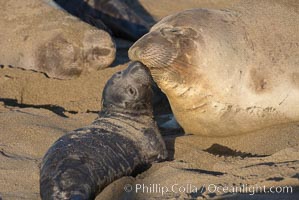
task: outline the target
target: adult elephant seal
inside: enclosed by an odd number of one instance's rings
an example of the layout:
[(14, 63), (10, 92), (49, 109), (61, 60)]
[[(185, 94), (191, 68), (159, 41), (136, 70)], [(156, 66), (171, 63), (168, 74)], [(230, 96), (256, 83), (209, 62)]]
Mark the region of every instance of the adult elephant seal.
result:
[(48, 151), (45, 156), (42, 163), (40, 175), (40, 193), (43, 200), (54, 199), (93, 199), (106, 185), (123, 176), (129, 175), (137, 168), (148, 164), (154, 161), (162, 160), (166, 158), (166, 148), (158, 129), (153, 119), (153, 112), (151, 102), (152, 93), (151, 88), (151, 78), (147, 69), (141, 63), (132, 63), (127, 69), (114, 75), (107, 83), (103, 92), (103, 107), (97, 119), (89, 126), (75, 130), (59, 138)]
[(186, 132), (210, 136), (222, 136), (242, 134), (277, 125), (299, 121), (299, 27), (299, 1), (265, 1), (243, 1), (229, 10), (194, 9), (181, 12), (165, 18), (152, 27), (151, 31), (136, 42), (129, 50), (129, 59), (141, 61), (148, 67), (158, 85), (167, 96), (169, 100), (176, 119)]
[(1, 12), (0, 25), (1, 29), (0, 34), (0, 65), (8, 66), (41, 72), (52, 78), (63, 79), (71, 79), (102, 69), (106, 68), (115, 60), (116, 49), (113, 41), (110, 35), (106, 32), (93, 27), (66, 13), (51, 6), (40, 0), (30, 0), (22, 1), (8, 0), (6, 1), (0, 1)]
[[(110, 32), (115, 36), (130, 40), (135, 41), (149, 31), (150, 27), (154, 22), (152, 18), (140, 4), (136, 0), (127, 2), (123, 0), (52, 0), (64, 9), (70, 13), (78, 17), (84, 21), (98, 28), (106, 30)], [(141, 12), (143, 16), (139, 16), (137, 12), (131, 7), (135, 7)]]

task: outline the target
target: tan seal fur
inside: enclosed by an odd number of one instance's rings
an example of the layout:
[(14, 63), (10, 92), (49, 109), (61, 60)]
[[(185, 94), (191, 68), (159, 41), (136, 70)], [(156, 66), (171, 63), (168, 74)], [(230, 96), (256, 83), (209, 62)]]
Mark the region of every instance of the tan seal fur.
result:
[(70, 15), (39, 0), (33, 0), (19, 1), (9, 0), (7, 1), (1, 1), (0, 36), (0, 65), (8, 65), (15, 67), (42, 72), (46, 74), (50, 77), (61, 79), (70, 79), (78, 76), (82, 74), (108, 67), (114, 60), (116, 51), (114, 43), (108, 33), (91, 26)]
[(184, 11), (164, 18), (152, 28), (150, 32), (135, 43), (128, 52), (131, 59), (141, 61), (150, 69), (154, 79), (169, 99), (173, 112), (177, 120), (187, 133), (215, 136), (221, 136), (236, 135), (251, 132), (265, 128), (299, 121), (299, 21), (299, 2), (293, 1), (272, 1), (243, 1), (229, 10), (195, 9)]

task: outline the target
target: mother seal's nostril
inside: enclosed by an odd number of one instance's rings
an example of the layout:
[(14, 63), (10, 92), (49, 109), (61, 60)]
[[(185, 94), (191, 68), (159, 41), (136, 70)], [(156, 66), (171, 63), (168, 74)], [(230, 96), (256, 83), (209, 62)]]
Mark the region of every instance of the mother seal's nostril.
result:
[(140, 48), (136, 45), (136, 42), (135, 45), (132, 46), (129, 50), (128, 54), (130, 59), (132, 60), (136, 60), (140, 59), (141, 53), (141, 52)]

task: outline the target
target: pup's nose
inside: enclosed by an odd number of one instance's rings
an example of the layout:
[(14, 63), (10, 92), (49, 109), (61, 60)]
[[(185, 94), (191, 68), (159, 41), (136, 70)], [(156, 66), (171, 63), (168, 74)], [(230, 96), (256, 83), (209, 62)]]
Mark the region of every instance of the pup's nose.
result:
[(148, 70), (145, 65), (144, 66), (141, 62), (135, 61), (131, 63), (130, 64), (128, 67), (128, 71), (130, 74), (143, 73), (148, 73)]

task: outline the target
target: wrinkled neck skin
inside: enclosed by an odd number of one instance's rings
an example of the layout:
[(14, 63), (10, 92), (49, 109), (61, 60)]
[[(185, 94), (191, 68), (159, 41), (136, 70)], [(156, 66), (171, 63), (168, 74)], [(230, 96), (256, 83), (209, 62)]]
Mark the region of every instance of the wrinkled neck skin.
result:
[(120, 116), (124, 118), (137, 118), (135, 119), (139, 121), (139, 120), (144, 121), (144, 120), (153, 119), (153, 110), (151, 105), (147, 105), (147, 108), (144, 108), (140, 110), (126, 109), (110, 105), (106, 106), (103, 105), (103, 107), (101, 111), (99, 113), (99, 118), (103, 117)]
[(115, 132), (129, 138), (130, 139), (135, 142), (141, 152), (140, 154), (144, 156), (143, 162), (148, 164), (153, 162), (162, 161), (167, 158), (167, 153), (166, 149), (165, 144), (157, 126), (153, 118), (153, 110), (148, 108), (143, 110), (138, 110), (138, 111), (113, 107), (111, 108), (103, 107), (102, 111), (99, 113), (99, 117), (94, 121), (93, 125), (109, 125), (106, 127), (112, 131), (110, 132)]

